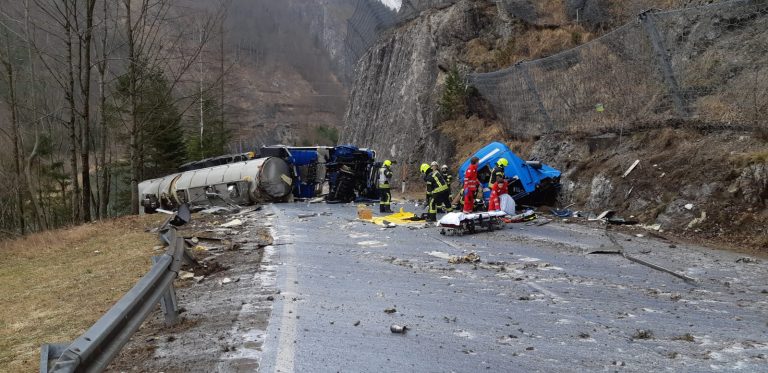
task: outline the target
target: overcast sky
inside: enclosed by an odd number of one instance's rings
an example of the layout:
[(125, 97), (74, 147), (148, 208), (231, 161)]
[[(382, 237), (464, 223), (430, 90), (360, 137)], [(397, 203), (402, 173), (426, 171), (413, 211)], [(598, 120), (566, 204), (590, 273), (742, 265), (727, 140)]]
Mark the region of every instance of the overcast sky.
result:
[(398, 9), (401, 5), (401, 0), (379, 0), (386, 5), (391, 8)]

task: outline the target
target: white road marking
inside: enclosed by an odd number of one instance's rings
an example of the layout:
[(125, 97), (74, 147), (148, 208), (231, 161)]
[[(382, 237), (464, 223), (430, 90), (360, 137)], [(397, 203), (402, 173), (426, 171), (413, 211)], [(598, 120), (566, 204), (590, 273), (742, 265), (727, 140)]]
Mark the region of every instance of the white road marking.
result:
[(275, 372), (286, 373), (294, 373), (295, 341), (297, 333), (297, 305), (292, 300), (297, 294), (297, 269), (295, 263), (295, 248), (293, 244), (289, 244), (285, 246), (285, 254), (284, 263), (286, 267), (284, 283), (282, 287), (283, 303), (280, 327), (278, 348), (275, 368)]
[(546, 289), (540, 285), (534, 282), (528, 282), (527, 285), (543, 294), (544, 294), (550, 297), (554, 301), (562, 301), (563, 299), (559, 296), (553, 292)]

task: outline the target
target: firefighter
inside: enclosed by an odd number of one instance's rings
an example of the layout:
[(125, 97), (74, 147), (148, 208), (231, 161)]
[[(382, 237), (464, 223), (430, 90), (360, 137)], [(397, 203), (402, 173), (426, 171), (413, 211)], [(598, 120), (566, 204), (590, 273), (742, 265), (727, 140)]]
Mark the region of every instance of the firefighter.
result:
[(442, 174), (449, 186), (453, 181), (453, 177), (451, 173), (450, 174), (449, 169), (447, 165), (442, 165), (440, 169), (440, 170)]
[(393, 174), (391, 168), (392, 162), (389, 160), (384, 160), (380, 169), (379, 170), (379, 174), (378, 187), (380, 199), (380, 212), (383, 213), (387, 212), (391, 213), (391, 182)]
[(452, 193), (452, 187), (453, 177), (451, 173), (449, 171), (448, 166), (444, 164), (440, 168), (440, 172), (444, 178), (448, 187), (448, 191), (449, 201), (452, 201), (453, 196)]
[(465, 172), (463, 182), (464, 192), (464, 200), (463, 213), (473, 213), (474, 205), (475, 194), (478, 188), (479, 184), (477, 177), (477, 170), (479, 158), (475, 157), (472, 157), (469, 166)]
[(504, 158), (500, 158), (497, 162), (495, 167), (492, 171), (491, 179), (489, 184), (492, 184), (498, 181), (498, 179), (505, 179), (505, 169), (508, 165), (508, 161)]
[(489, 201), (489, 206), (488, 211), (496, 211), (500, 209), (500, 196), (508, 193), (508, 182), (505, 176), (505, 167), (508, 166), (508, 161), (504, 158), (500, 158), (497, 162), (495, 167), (492, 171), (489, 185), (491, 189), (491, 193)]
[(424, 180), (426, 185), (427, 193), (426, 193), (428, 209), (427, 221), (437, 221), (437, 206), (441, 205), (446, 212), (453, 211), (450, 205), (448, 185), (442, 175), (439, 171), (435, 171), (426, 163), (421, 165), (420, 170), (424, 176)]

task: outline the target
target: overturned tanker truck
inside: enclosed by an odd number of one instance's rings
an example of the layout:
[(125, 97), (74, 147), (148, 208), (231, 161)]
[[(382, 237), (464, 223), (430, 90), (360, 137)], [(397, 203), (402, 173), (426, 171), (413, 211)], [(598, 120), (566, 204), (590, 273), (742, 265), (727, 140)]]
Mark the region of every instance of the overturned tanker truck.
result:
[[(139, 183), (139, 202), (144, 213), (155, 213), (158, 209), (173, 210), (185, 202), (193, 206), (226, 205), (248, 205), (261, 202), (284, 202), (294, 198), (312, 198), (323, 195), (328, 202), (345, 202), (376, 197), (376, 172), (375, 151), (348, 145), (333, 147), (296, 147), (276, 145), (263, 147), (257, 152), (199, 161), (182, 165), (177, 173)], [(212, 163), (220, 165), (209, 167)]]

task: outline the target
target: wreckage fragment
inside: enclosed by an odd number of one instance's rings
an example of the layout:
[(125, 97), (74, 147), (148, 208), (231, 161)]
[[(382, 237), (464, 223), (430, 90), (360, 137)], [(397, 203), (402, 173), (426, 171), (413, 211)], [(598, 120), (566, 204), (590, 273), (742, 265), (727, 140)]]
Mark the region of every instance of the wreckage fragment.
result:
[(481, 261), (480, 256), (473, 252), (470, 252), (470, 253), (464, 256), (456, 256), (452, 257), (447, 261), (452, 264), (471, 263), (476, 263)]
[(407, 326), (403, 326), (396, 324), (392, 324), (390, 327), (390, 331), (395, 334), (405, 334), (409, 328)]

